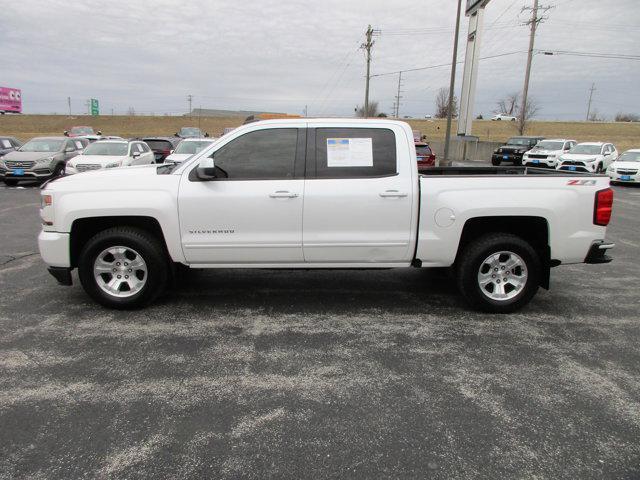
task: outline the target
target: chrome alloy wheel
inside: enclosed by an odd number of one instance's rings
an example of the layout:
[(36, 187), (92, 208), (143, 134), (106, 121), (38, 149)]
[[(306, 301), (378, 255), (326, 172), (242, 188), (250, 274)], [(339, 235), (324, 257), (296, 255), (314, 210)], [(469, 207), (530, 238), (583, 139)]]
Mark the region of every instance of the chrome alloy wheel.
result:
[(501, 251), (492, 254), (483, 261), (480, 266), (477, 277), (478, 284), (483, 294), (492, 300), (497, 301), (504, 301), (512, 299), (516, 296), (525, 288), (528, 277), (528, 272), (524, 260), (518, 255), (512, 252), (506, 251)]
[(140, 254), (131, 248), (122, 246), (114, 246), (105, 249), (98, 255), (94, 263), (93, 272), (95, 280), (100, 289), (111, 296), (120, 297), (129, 297), (134, 295), (141, 291), (147, 281), (148, 271), (146, 263)]

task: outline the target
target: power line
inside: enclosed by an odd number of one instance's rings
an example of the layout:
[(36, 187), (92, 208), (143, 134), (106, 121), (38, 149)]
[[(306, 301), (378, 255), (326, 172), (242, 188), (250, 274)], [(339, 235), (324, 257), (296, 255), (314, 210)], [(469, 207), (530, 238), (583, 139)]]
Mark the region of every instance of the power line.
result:
[[(409, 72), (425, 70), (451, 66), (451, 63), (445, 63), (443, 64), (439, 64), (413, 68), (378, 74), (371, 75), (372, 78), (377, 77), (397, 74), (401, 72)], [(517, 54), (525, 53), (525, 51), (512, 51), (514, 52), (509, 52), (493, 55), (478, 58), (482, 60), (497, 58)], [(457, 61), (456, 64), (465, 63), (462, 61)]]
[(634, 60), (640, 60), (640, 55), (618, 54), (607, 53), (591, 52), (578, 52), (574, 51), (554, 50), (541, 50), (539, 49), (535, 52), (544, 55), (558, 55), (577, 56), (593, 58), (607, 58), (611, 59)]

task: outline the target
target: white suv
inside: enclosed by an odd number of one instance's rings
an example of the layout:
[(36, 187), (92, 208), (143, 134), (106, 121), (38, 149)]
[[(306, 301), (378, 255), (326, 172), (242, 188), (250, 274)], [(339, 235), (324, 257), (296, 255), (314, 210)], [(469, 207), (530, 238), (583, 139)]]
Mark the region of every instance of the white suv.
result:
[(522, 164), (526, 166), (545, 167), (555, 168), (558, 161), (558, 157), (567, 152), (577, 144), (576, 140), (562, 139), (549, 139), (540, 141), (535, 147), (524, 154)]
[(618, 153), (614, 145), (610, 143), (596, 142), (579, 143), (568, 152), (560, 157), (556, 169), (563, 170), (593, 173), (598, 172), (604, 172), (612, 162), (618, 158)]
[(66, 166), (65, 173), (68, 175), (94, 170), (136, 165), (142, 165), (154, 163), (154, 155), (149, 146), (144, 141), (112, 140), (99, 140), (87, 146), (82, 154), (77, 156), (68, 162)]

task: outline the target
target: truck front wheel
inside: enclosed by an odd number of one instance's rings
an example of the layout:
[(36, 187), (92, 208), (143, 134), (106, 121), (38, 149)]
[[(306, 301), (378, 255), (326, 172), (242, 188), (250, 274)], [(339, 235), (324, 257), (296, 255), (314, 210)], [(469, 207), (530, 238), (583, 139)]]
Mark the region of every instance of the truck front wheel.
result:
[(538, 290), (541, 273), (541, 261), (537, 252), (528, 242), (515, 235), (503, 233), (493, 233), (479, 238), (466, 246), (460, 257), (457, 267), (457, 283), (462, 294), (471, 306), (485, 312), (506, 313), (516, 311), (528, 303)]
[(162, 244), (151, 234), (144, 230), (132, 227), (114, 227), (98, 233), (87, 242), (79, 257), (78, 270), (80, 282), (89, 296), (106, 307), (118, 309), (129, 309), (142, 307), (151, 303), (165, 290), (169, 277), (169, 268)]

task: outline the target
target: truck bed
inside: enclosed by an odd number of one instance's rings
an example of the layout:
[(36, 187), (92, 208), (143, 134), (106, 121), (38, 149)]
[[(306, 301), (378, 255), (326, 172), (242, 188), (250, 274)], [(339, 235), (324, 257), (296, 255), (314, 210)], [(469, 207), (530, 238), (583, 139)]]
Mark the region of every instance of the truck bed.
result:
[(604, 174), (592, 174), (581, 172), (562, 171), (549, 168), (530, 167), (522, 166), (454, 166), (450, 167), (432, 167), (419, 169), (419, 174), (425, 176), (468, 176), (507, 175), (548, 175), (565, 177), (578, 175), (582, 177), (587, 176), (591, 177), (598, 176), (604, 176)]

